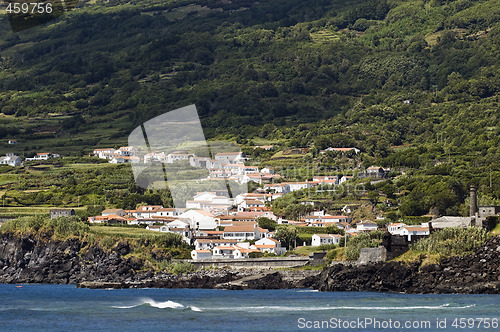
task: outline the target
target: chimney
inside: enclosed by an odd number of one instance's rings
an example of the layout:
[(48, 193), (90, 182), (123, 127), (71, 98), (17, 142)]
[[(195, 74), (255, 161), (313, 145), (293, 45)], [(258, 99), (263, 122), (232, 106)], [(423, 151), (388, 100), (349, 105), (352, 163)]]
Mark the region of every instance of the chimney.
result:
[(470, 188), (470, 217), (475, 217), (475, 216), (478, 211), (477, 206), (477, 202), (476, 187), (473, 185), (471, 185)]

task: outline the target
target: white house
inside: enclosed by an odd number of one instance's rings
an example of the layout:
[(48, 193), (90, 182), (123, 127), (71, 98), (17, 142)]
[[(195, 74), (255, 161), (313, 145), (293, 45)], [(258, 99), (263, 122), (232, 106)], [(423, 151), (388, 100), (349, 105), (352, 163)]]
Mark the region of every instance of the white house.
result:
[(311, 246), (329, 245), (332, 244), (336, 245), (339, 244), (340, 240), (344, 236), (337, 234), (314, 234), (312, 237), (312, 241)]
[(401, 233), (402, 236), (407, 236), (408, 241), (411, 241), (412, 236), (422, 236), (429, 235), (430, 233), (429, 227), (415, 226), (406, 226), (402, 228)]
[(110, 155), (114, 154), (115, 150), (114, 148), (104, 148), (102, 149), (94, 149), (93, 154), (101, 159), (108, 159)]
[(344, 152), (354, 151), (357, 155), (360, 151), (360, 150), (356, 148), (353, 147), (349, 148), (336, 148), (330, 147), (328, 148), (319, 152), (322, 154), (332, 151), (346, 153)]
[(233, 246), (237, 244), (237, 240), (217, 239), (196, 239), (194, 242), (195, 249), (198, 250), (209, 250), (213, 249), (218, 246), (224, 246), (229, 247)]
[(190, 220), (190, 226), (192, 230), (212, 230), (216, 228), (217, 224), (215, 216), (211, 213), (207, 211), (201, 210), (187, 210), (182, 214), (178, 217)]
[(246, 199), (238, 205), (238, 211), (241, 212), (248, 211), (252, 211), (253, 209), (266, 207), (265, 206), (264, 202), (257, 200)]
[(8, 144), (12, 145), (17, 144), (17, 140), (11, 139), (12, 140), (8, 140)]
[(167, 155), (166, 163), (171, 163), (180, 162), (186, 160), (186, 161), (190, 159), (191, 157), (195, 157), (194, 156), (193, 154), (183, 153), (171, 153)]
[(286, 184), (288, 185), (290, 193), (291, 192), (309, 188), (313, 186), (308, 182), (287, 182)]
[(38, 153), (32, 158), (26, 158), (26, 161), (36, 161), (47, 160), (51, 158), (57, 158), (61, 156), (59, 154), (45, 153)]
[(262, 252), (265, 253), (273, 253), (277, 255), (282, 255), (285, 251), (286, 253), (286, 248), (285, 248), (281, 246), (281, 242), (275, 239), (270, 237), (267, 237), (256, 241), (254, 245), (250, 246), (250, 248), (257, 249)]
[(288, 184), (286, 183), (281, 183), (277, 184), (265, 184), (263, 188), (263, 189), (267, 191), (268, 190), (273, 191), (276, 193), (280, 193), (285, 194), (290, 192), (290, 188)]
[(343, 183), (352, 179), (353, 177), (354, 176), (349, 176), (345, 175), (341, 177), (339, 181), (339, 184), (343, 184)]
[(101, 214), (102, 216), (117, 215), (121, 217), (123, 217), (127, 214), (126, 213), (123, 209), (105, 209), (107, 210), (103, 210)]
[(192, 250), (191, 255), (192, 259), (195, 260), (211, 259), (212, 257), (210, 250)]
[(224, 153), (217, 153), (215, 156), (215, 160), (223, 164), (233, 164), (240, 163), (246, 160), (245, 155), (241, 152), (228, 152)]
[(357, 231), (374, 231), (378, 228), (376, 223), (369, 221), (361, 221), (361, 222), (356, 224), (356, 227)]
[(404, 224), (405, 223), (392, 223), (388, 225), (387, 229), (390, 234), (395, 235), (401, 235), (402, 228), (408, 225)]
[(213, 258), (234, 258), (234, 251), (237, 249), (233, 246), (218, 246), (214, 248), (213, 253)]
[(223, 239), (234, 239), (239, 241), (252, 240), (258, 240), (266, 237), (266, 234), (270, 232), (266, 229), (258, 227), (256, 223), (241, 222), (237, 225), (225, 227), (223, 235)]
[(134, 147), (130, 146), (124, 146), (126, 147), (121, 147), (117, 150), (114, 153), (121, 156), (133, 156), (134, 152)]
[(8, 156), (0, 157), (0, 164), (4, 165), (8, 165), (14, 167), (20, 166), (22, 163), (22, 161), (20, 157), (19, 156), (11, 155), (6, 155)]
[(158, 215), (159, 211), (159, 210), (163, 208), (162, 206), (155, 206), (151, 205), (153, 206), (140, 206), (133, 212), (132, 213), (135, 217), (140, 218), (151, 218), (154, 216)]
[(244, 248), (239, 246), (235, 246), (236, 250), (233, 252), (234, 256), (235, 259), (248, 258), (250, 253), (255, 252), (260, 253), (261, 251), (257, 249), (249, 248)]

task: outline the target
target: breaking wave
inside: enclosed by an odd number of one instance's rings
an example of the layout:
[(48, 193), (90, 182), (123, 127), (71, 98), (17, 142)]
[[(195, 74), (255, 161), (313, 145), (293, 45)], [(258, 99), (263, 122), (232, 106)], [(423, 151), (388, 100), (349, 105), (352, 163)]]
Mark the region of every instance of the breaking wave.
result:
[(436, 306), (340, 306), (306, 307), (302, 306), (298, 307), (276, 306), (248, 306), (225, 308), (214, 308), (214, 310), (225, 310), (258, 312), (281, 311), (313, 311), (322, 310), (326, 311), (331, 310), (392, 310), (396, 311), (398, 310), (402, 311), (409, 310), (436, 310), (443, 309), (445, 310), (462, 309), (470, 308), (475, 306), (475, 304), (462, 306), (451, 306), (449, 303)]
[(132, 305), (112, 306), (113, 308), (122, 309), (129, 309), (141, 306), (148, 305), (151, 307), (162, 309), (190, 309), (196, 312), (200, 312), (204, 311), (197, 307), (193, 306), (186, 306), (180, 303), (168, 300), (169, 301), (159, 302), (149, 298), (144, 298), (139, 301), (139, 303)]

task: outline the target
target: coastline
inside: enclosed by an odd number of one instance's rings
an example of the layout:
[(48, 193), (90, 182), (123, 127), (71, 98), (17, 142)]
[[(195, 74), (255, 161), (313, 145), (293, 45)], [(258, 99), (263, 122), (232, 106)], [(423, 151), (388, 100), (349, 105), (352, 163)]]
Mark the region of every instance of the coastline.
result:
[(71, 284), (87, 288), (190, 288), (236, 289), (288, 289), (297, 288), (316, 289), (322, 291), (366, 291), (420, 294), (424, 293), (500, 294), (500, 235), (492, 238), (470, 255), (444, 259), (441, 263), (422, 266), (422, 262), (406, 263), (396, 262), (374, 263), (360, 265), (340, 263), (331, 265), (323, 270), (287, 269), (239, 269), (228, 267), (211, 269), (207, 268), (194, 272), (175, 275), (171, 273), (153, 271), (146, 263), (135, 257), (128, 257), (126, 247), (117, 247), (108, 252), (97, 246), (79, 242), (78, 238), (62, 241), (55, 241), (27, 236), (17, 236), (10, 234), (3, 234), (0, 238), (0, 283), (14, 284), (21, 283)]

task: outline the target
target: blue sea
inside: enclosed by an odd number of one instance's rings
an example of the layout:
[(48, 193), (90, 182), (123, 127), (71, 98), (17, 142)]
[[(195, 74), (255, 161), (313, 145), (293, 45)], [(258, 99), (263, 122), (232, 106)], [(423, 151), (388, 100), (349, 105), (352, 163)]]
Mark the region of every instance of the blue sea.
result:
[(10, 285), (0, 284), (0, 331), (203, 331), (295, 331), (316, 330), (365, 331), (444, 331), (499, 331), (500, 295), (415, 295), (357, 292), (319, 292), (308, 290), (245, 290), (241, 291), (186, 289), (141, 289), (101, 290), (79, 289), (71, 285)]

